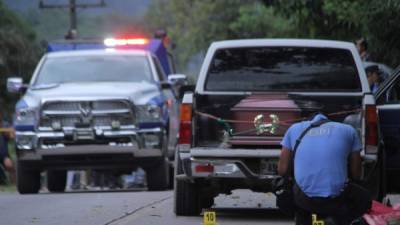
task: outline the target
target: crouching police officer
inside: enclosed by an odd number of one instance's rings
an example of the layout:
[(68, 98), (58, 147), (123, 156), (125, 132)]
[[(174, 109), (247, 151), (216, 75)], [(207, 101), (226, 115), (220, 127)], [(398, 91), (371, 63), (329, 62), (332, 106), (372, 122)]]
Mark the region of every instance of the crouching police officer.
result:
[[(349, 179), (359, 179), (361, 172), (361, 159), (360, 152), (362, 147), (357, 133), (353, 127), (346, 124), (330, 121), (322, 114), (318, 112), (310, 121), (306, 121), (293, 124), (287, 131), (281, 143), (282, 147), (278, 168), (278, 173), (282, 176), (289, 172), (290, 165), (294, 156), (294, 201), (296, 206), (296, 211), (295, 215), (296, 225), (312, 225), (312, 214), (316, 214), (319, 217), (328, 217), (333, 219), (335, 224), (346, 225), (363, 214), (370, 208), (371, 203), (371, 199), (368, 192), (359, 186), (349, 183)], [(315, 124), (319, 124), (307, 130), (302, 138), (298, 139), (308, 127)], [(295, 155), (292, 154), (295, 148)], [(296, 141), (299, 142), (296, 147)]]

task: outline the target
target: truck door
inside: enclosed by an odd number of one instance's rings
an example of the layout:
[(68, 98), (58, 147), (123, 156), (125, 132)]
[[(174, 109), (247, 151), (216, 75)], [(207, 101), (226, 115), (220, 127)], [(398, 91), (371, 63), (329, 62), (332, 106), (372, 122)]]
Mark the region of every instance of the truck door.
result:
[[(169, 124), (168, 133), (168, 144), (169, 156), (172, 158), (174, 155), (175, 146), (177, 145), (177, 139), (179, 128), (179, 106), (178, 101), (176, 97), (176, 94), (171, 87), (166, 89), (162, 89), (162, 91), (168, 103)], [(156, 57), (153, 56), (153, 60), (155, 63), (156, 68), (158, 75), (158, 76), (160, 82), (168, 80), (167, 79), (167, 77), (163, 71), (161, 65)]]
[(400, 193), (400, 121), (400, 69), (398, 68), (381, 86), (375, 95), (376, 99), (378, 114), (381, 139), (384, 145), (384, 166), (386, 177), (386, 187), (388, 192), (395, 192)]

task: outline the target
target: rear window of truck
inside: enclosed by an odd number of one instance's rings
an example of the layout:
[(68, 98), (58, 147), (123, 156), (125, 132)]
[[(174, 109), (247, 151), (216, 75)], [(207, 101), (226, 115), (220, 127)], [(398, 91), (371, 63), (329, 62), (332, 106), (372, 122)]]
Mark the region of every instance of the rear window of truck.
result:
[(361, 91), (361, 84), (355, 62), (350, 51), (344, 49), (326, 48), (304, 47), (255, 47), (249, 48), (237, 48), (221, 49), (216, 52), (212, 60), (207, 76), (205, 86), (205, 90), (212, 91), (258, 91), (262, 92), (267, 91), (311, 91), (334, 92), (356, 92)]

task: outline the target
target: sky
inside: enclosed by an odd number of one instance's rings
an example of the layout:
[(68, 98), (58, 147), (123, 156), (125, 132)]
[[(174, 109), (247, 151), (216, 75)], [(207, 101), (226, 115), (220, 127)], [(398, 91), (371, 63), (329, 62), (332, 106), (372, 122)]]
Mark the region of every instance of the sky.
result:
[[(107, 8), (87, 9), (85, 13), (100, 13), (115, 12), (123, 14), (128, 16), (131, 15), (141, 16), (146, 11), (147, 7), (151, 4), (151, 0), (104, 0), (106, 4)], [(25, 12), (31, 9), (35, 9), (39, 11), (39, 0), (3, 0), (8, 7), (14, 11), (21, 12)], [(41, 0), (46, 4), (66, 4), (70, 1), (66, 0)], [(102, 0), (76, 0), (76, 4), (83, 3), (97, 3)]]

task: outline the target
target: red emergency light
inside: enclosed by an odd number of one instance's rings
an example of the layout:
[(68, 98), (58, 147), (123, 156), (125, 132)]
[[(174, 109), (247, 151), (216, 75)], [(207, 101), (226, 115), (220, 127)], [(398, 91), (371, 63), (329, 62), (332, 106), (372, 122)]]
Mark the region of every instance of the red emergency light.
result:
[(108, 38), (104, 40), (104, 45), (108, 47), (122, 46), (139, 45), (144, 45), (148, 44), (149, 40), (144, 38), (123, 39), (122, 39)]

